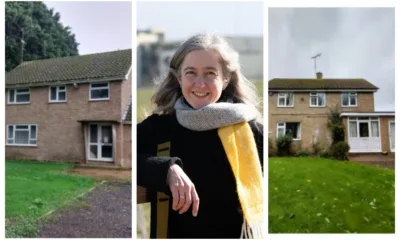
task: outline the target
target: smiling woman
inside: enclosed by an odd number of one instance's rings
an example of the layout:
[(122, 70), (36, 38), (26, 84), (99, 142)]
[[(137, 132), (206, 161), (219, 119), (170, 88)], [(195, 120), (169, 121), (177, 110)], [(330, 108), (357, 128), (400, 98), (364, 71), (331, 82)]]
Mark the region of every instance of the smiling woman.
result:
[[(263, 125), (258, 121), (261, 115), (257, 108), (258, 104), (255, 86), (241, 74), (238, 54), (223, 37), (201, 33), (188, 39), (180, 45), (170, 62), (170, 71), (151, 99), (156, 106), (152, 115), (137, 125), (138, 142), (137, 179), (139, 185), (167, 195), (155, 194), (152, 202), (151, 237), (178, 238), (263, 238), (263, 188), (262, 181), (263, 137)], [(166, 212), (168, 223), (164, 228), (158, 224), (160, 205), (170, 198), (173, 200), (167, 204)]]

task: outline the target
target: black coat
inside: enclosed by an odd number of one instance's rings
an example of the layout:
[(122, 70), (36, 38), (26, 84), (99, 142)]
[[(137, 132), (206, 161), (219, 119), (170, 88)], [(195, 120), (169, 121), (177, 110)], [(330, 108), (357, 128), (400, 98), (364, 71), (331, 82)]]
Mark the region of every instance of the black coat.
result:
[[(234, 176), (216, 129), (207, 131), (193, 131), (185, 128), (178, 123), (175, 114), (169, 115), (152, 115), (137, 125), (137, 147), (138, 154), (137, 171), (138, 175), (137, 180), (138, 185), (157, 191), (172, 195), (166, 182), (169, 165), (174, 162), (180, 165), (194, 184), (200, 200), (199, 210), (197, 217), (192, 217), (192, 208), (182, 215), (177, 211), (172, 210), (172, 202), (170, 200), (168, 226), (168, 238), (239, 238), (243, 221), (243, 217), (236, 189), (236, 184)], [(255, 138), (261, 165), (263, 161), (263, 125), (253, 121), (249, 122)], [(170, 141), (170, 157), (156, 157), (157, 145)], [(156, 220), (152, 218), (153, 223)]]

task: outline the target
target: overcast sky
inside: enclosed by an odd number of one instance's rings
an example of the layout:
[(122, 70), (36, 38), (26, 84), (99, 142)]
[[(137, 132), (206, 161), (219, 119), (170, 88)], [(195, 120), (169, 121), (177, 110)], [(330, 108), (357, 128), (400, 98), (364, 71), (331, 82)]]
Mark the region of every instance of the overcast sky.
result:
[(394, 111), (395, 94), (395, 74), (394, 21), (394, 9), (384, 8), (325, 8), (302, 9), (290, 8), (269, 8), (269, 69), (268, 78), (314, 78), (314, 61), (310, 58), (318, 53), (323, 53), (317, 60), (317, 70), (322, 72), (325, 78), (364, 78), (380, 88), (375, 94), (375, 111), (383, 111), (387, 110)]
[(141, 2), (137, 2), (137, 27), (141, 30), (153, 27), (165, 30), (167, 41), (179, 40), (183, 40), (196, 33), (209, 32), (226, 36), (240, 35), (253, 36), (263, 36), (263, 2)]
[(115, 50), (132, 48), (132, 2), (53, 2), (43, 1), (50, 8), (54, 8), (55, 12), (59, 12), (61, 17), (60, 20), (65, 26), (70, 26), (72, 31), (75, 35), (76, 40), (79, 44), (78, 48), (80, 55), (92, 53), (111, 51)]

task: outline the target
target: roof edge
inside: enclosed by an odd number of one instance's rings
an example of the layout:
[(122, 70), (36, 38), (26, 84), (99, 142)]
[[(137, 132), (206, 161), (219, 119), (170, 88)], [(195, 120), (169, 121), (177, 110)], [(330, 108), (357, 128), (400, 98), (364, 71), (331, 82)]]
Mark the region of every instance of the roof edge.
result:
[(358, 116), (395, 116), (395, 112), (394, 111), (392, 112), (360, 112), (345, 112), (340, 114), (340, 117)]
[(69, 80), (53, 82), (32, 83), (16, 84), (6, 84), (6, 88), (10, 88), (29, 87), (41, 87), (45, 86), (64, 85), (76, 83), (78, 84), (81, 83), (92, 83), (96, 82), (113, 81), (122, 81), (125, 79), (125, 75), (121, 76), (109, 78), (101, 79), (85, 79)]
[(379, 88), (363, 89), (331, 89), (301, 89), (279, 88), (268, 88), (268, 91), (279, 91), (277, 92), (284, 91), (303, 92), (350, 92), (354, 91), (361, 92), (375, 92), (380, 89)]

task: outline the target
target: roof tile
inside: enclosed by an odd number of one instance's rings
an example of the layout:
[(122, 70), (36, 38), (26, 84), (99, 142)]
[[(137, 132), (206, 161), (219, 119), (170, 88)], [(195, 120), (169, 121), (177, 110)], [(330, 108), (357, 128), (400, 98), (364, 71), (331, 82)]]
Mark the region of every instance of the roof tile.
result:
[(105, 78), (123, 78), (128, 72), (131, 66), (132, 56), (132, 49), (127, 49), (125, 50), (121, 50), (109, 52), (91, 54), (78, 56), (74, 56), (25, 62), (15, 68), (6, 74), (6, 86), (19, 85), (30, 85), (58, 83), (60, 82), (65, 83), (76, 81), (99, 80)]

